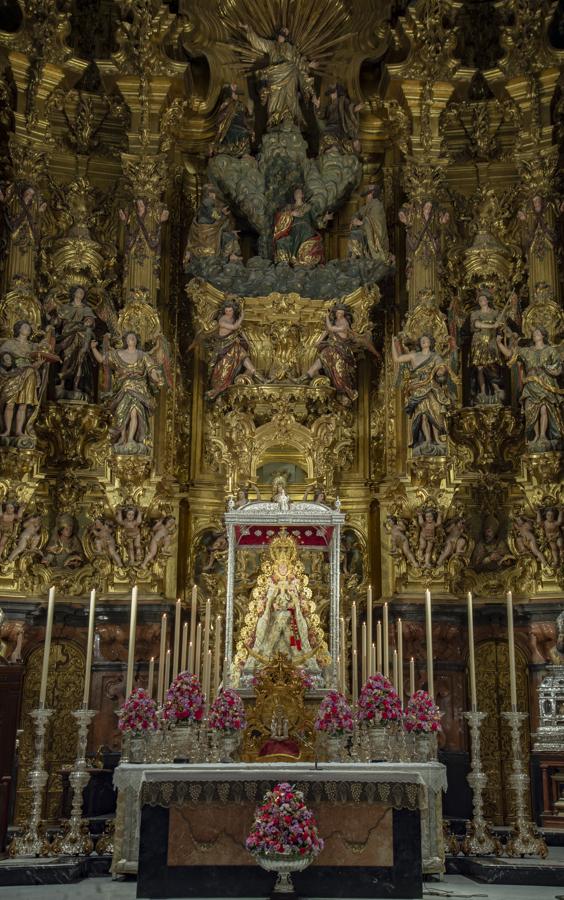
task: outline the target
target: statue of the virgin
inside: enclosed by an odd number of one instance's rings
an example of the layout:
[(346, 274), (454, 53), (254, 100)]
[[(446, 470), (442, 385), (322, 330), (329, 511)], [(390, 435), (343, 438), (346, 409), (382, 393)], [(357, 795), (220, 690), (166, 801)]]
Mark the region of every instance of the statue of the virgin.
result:
[(303, 567), (298, 558), (296, 542), (284, 531), (272, 540), (269, 549), (269, 558), (263, 562), (251, 599), (237, 647), (234, 668), (234, 680), (245, 684), (251, 681), (254, 671), (267, 663), (277, 654), (286, 655), (297, 667), (305, 669), (321, 687), (324, 683), (323, 670), (330, 665), (330, 659), (324, 635)]

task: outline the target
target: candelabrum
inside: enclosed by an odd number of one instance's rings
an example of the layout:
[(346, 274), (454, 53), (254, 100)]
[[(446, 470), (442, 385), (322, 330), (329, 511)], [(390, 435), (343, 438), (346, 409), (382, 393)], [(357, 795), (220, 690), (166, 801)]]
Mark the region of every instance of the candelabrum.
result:
[(513, 711), (503, 713), (509, 724), (511, 731), (511, 743), (513, 752), (512, 771), (509, 779), (515, 798), (515, 820), (513, 829), (505, 848), (506, 855), (513, 857), (529, 855), (543, 858), (547, 856), (548, 850), (545, 842), (527, 815), (527, 799), (530, 779), (524, 768), (523, 763), (520, 732), (522, 722), (527, 718), (527, 714)]
[(95, 710), (81, 708), (71, 713), (77, 722), (78, 730), (76, 757), (74, 767), (69, 776), (69, 780), (72, 790), (71, 815), (64, 833), (58, 836), (54, 841), (52, 846), (53, 852), (59, 855), (89, 855), (93, 849), (93, 843), (90, 836), (88, 823), (82, 817), (83, 792), (90, 779), (90, 774), (87, 769), (86, 756), (86, 749), (89, 725), (96, 713)]
[(466, 835), (461, 846), (462, 852), (468, 856), (498, 855), (501, 851), (501, 845), (491, 832), (490, 827), (484, 817), (483, 798), (487, 782), (487, 774), (482, 770), (480, 726), (488, 713), (473, 711), (464, 713), (464, 717), (468, 720), (471, 737), (471, 771), (466, 778), (473, 792), (473, 817), (466, 827)]
[(54, 710), (40, 707), (32, 711), (30, 715), (34, 722), (35, 736), (35, 755), (32, 769), (29, 774), (29, 781), (32, 792), (32, 804), (28, 827), (24, 834), (13, 838), (9, 848), (10, 856), (25, 856), (32, 857), (49, 855), (50, 849), (47, 838), (40, 833), (40, 829), (44, 792), (48, 777), (48, 773), (44, 768), (45, 738), (48, 721)]

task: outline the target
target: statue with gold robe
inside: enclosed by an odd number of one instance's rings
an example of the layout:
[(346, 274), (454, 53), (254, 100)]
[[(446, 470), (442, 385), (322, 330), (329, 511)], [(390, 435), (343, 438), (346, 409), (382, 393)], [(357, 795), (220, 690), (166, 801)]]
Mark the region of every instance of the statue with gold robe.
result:
[(357, 211), (351, 222), (348, 244), (348, 259), (367, 258), (374, 260), (380, 260), (390, 266), (394, 261), (394, 256), (390, 253), (385, 210), (380, 198), (380, 192), (376, 185), (369, 185), (364, 192), (365, 202)]
[(253, 50), (268, 56), (269, 64), (266, 68), (260, 69), (260, 77), (264, 87), (262, 94), (266, 102), (268, 116), (267, 129), (277, 128), (288, 122), (300, 128), (305, 124), (300, 107), (300, 97), (318, 106), (319, 102), (314, 90), (313, 79), (309, 72), (309, 68), (315, 68), (315, 64), (308, 61), (290, 40), (288, 28), (280, 27), (274, 41), (260, 37), (250, 25), (240, 25), (246, 33), (247, 39)]
[(296, 542), (286, 533), (282, 532), (271, 541), (270, 548), (270, 558), (262, 564), (237, 647), (234, 676), (244, 683), (251, 680), (255, 671), (279, 653), (287, 657), (296, 665), (303, 668), (321, 684), (323, 683), (323, 670), (329, 666), (330, 659), (326, 643), (302, 563), (298, 559)]

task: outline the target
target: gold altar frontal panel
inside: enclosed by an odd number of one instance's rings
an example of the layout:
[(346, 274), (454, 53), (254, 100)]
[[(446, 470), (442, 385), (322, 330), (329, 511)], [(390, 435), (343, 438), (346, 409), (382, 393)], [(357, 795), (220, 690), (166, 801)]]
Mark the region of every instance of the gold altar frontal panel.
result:
[[(249, 866), (250, 856), (245, 847), (245, 839), (252, 826), (255, 810), (255, 802), (229, 805), (218, 803), (190, 804), (170, 808), (167, 866)], [(355, 803), (311, 802), (310, 806), (317, 820), (325, 845), (324, 850), (313, 864), (352, 867), (392, 867), (394, 863), (393, 852), (393, 808), (380, 804), (360, 805)]]

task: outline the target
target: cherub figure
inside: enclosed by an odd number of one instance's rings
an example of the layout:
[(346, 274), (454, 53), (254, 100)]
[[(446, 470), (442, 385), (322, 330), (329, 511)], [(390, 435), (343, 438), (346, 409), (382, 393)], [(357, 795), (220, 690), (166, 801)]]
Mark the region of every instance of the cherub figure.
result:
[(513, 526), (515, 545), (519, 553), (531, 555), (542, 565), (546, 565), (546, 561), (538, 546), (537, 539), (533, 529), (534, 527), (534, 520), (527, 516), (520, 514), (515, 517), (513, 522)]
[(409, 543), (407, 534), (408, 528), (408, 524), (405, 519), (394, 515), (387, 515), (386, 522), (390, 528), (391, 554), (394, 556), (401, 555), (414, 567), (418, 566), (417, 560)]
[(222, 531), (214, 534), (213, 539), (207, 548), (208, 558), (206, 563), (201, 572), (211, 572), (218, 557), (228, 549), (228, 541), (226, 531)]
[(247, 505), (249, 501), (249, 486), (239, 486), (236, 493), (236, 498), (234, 504), (234, 509), (240, 509)]
[(12, 562), (27, 550), (34, 550), (38, 549), (41, 537), (41, 531), (42, 519), (39, 514), (34, 513), (27, 516), (23, 523), (23, 527), (20, 533), (17, 543), (8, 557), (8, 562)]
[(176, 521), (174, 516), (163, 516), (152, 526), (152, 532), (148, 548), (143, 563), (145, 569), (157, 556), (159, 550), (166, 551), (170, 546), (172, 538), (176, 531)]
[(141, 562), (142, 558), (141, 531), (141, 526), (143, 519), (143, 513), (138, 507), (132, 506), (118, 508), (116, 515), (116, 519), (122, 530), (124, 543), (127, 551), (128, 561), (130, 565)]
[(115, 530), (112, 523), (100, 516), (94, 519), (94, 521), (89, 530), (92, 537), (92, 541), (95, 552), (97, 555), (110, 557), (119, 568), (123, 568), (123, 563), (117, 549), (115, 537)]
[(438, 529), (442, 522), (442, 513), (430, 507), (421, 510), (418, 514), (418, 520), (420, 527), (418, 555), (425, 568), (432, 568), (432, 553), (438, 537)]
[(0, 559), (1, 559), (8, 544), (14, 536), (18, 525), (21, 521), (25, 510), (25, 504), (18, 504), (12, 500), (8, 499), (1, 504), (0, 511)]
[(562, 526), (564, 522), (564, 508), (549, 507), (544, 509), (539, 509), (537, 513), (537, 523), (542, 529), (550, 552), (552, 557), (552, 564), (554, 569), (558, 569), (564, 558), (564, 538), (562, 535)]
[(446, 534), (446, 538), (444, 546), (437, 560), (437, 566), (440, 566), (454, 556), (462, 556), (468, 547), (468, 538), (466, 532), (466, 524), (464, 516), (459, 515), (445, 525)]

